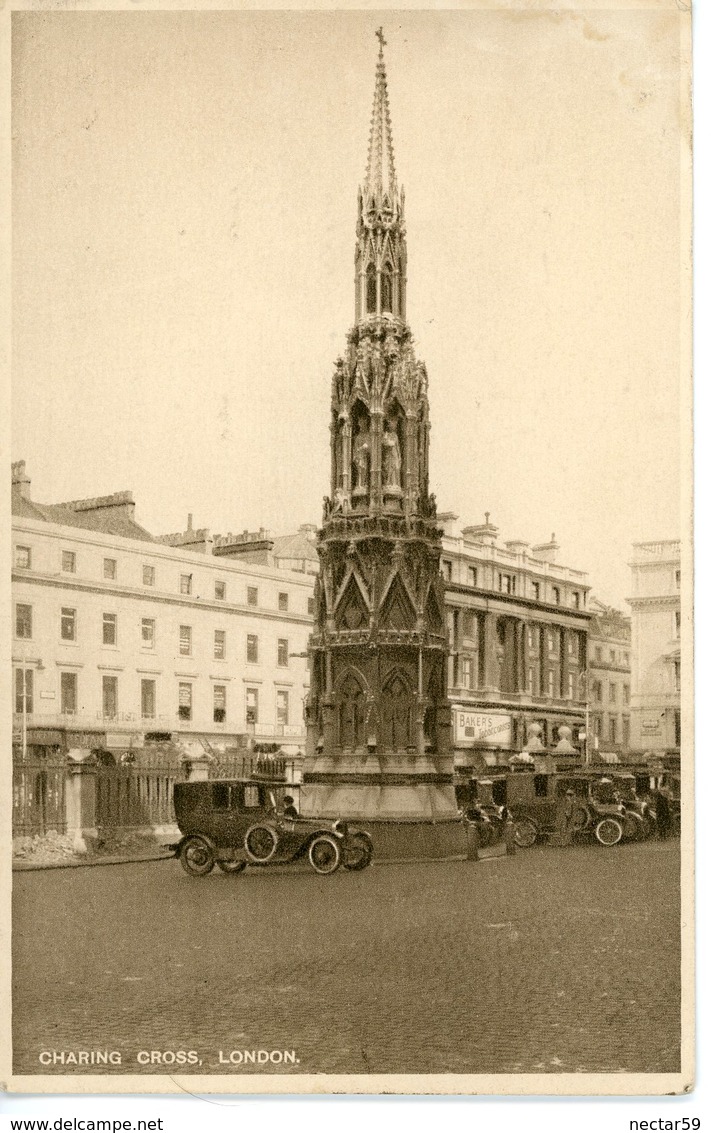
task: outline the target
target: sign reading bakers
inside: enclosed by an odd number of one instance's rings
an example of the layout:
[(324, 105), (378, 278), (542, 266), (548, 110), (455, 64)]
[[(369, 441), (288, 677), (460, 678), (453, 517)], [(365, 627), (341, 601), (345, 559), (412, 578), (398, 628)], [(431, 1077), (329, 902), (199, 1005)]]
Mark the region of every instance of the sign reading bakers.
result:
[(510, 714), (494, 713), (485, 713), (458, 708), (454, 709), (454, 744), (468, 745), (479, 744), (487, 746), (510, 747), (512, 742), (512, 718)]

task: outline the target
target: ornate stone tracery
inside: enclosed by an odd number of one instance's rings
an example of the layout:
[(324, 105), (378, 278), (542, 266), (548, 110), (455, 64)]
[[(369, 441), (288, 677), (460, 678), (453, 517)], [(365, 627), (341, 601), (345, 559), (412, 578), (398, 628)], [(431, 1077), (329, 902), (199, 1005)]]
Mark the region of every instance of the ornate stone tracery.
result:
[(382, 47), (376, 71), (376, 87), (366, 179), (359, 191), (356, 237), (355, 324), (349, 333), (344, 354), (336, 361), (331, 386), (331, 491), (326, 499), (318, 544), (321, 568), (316, 588), (316, 619), (310, 644), (311, 689), (308, 701), (304, 812), (390, 822), (425, 823), (435, 857), (446, 842), (448, 853), (461, 834), (447, 834), (442, 843), (431, 833), (435, 825), (456, 823), (446, 677), (447, 641), (444, 614), (444, 585), (439, 572), (442, 533), (437, 526), (435, 498), (429, 491), (429, 413), (427, 372), (415, 355), (411, 332), (406, 322), (406, 250), (403, 194), (396, 181)]

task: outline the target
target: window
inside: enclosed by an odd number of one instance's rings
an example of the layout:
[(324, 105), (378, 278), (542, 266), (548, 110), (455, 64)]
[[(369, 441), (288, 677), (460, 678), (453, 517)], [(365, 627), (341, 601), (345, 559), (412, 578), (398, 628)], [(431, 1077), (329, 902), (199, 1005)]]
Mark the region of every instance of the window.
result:
[(554, 672), (551, 670), (549, 670), (547, 676), (547, 680), (548, 696), (551, 697), (554, 695)]
[(616, 650), (612, 649), (610, 649), (610, 662), (613, 664), (617, 663), (616, 662)]
[(675, 585), (677, 589), (680, 589), (681, 583), (681, 570), (675, 570)]
[(213, 688), (213, 719), (215, 723), (224, 723), (226, 716), (226, 685), (215, 685)]
[(150, 565), (143, 565), (142, 571), (143, 585), (153, 587), (155, 584), (155, 568)]
[(192, 685), (187, 682), (180, 682), (178, 688), (178, 715), (179, 719), (188, 721), (192, 719)]
[(560, 588), (553, 586), (552, 589), (552, 600), (553, 604), (560, 605), (560, 599), (561, 595), (560, 592)]
[(567, 695), (569, 699), (573, 699), (574, 695), (574, 688), (575, 678), (573, 674), (568, 674), (568, 684)]
[(681, 690), (681, 665), (680, 661), (674, 661), (674, 683), (675, 691), (680, 692)]
[(223, 581), (215, 581), (214, 586), (214, 595), (216, 600), (226, 600), (226, 583)]
[(288, 639), (278, 639), (277, 644), (277, 665), (280, 667), (288, 667)]
[(307, 599), (307, 613), (311, 615), (315, 615), (315, 598), (311, 597)]
[(247, 637), (247, 662), (252, 663), (258, 663), (258, 636), (250, 634)]
[(117, 576), (117, 560), (112, 558), (104, 558), (103, 563), (103, 575), (105, 579), (115, 580)]
[(617, 703), (617, 685), (610, 681), (609, 690), (609, 701), (612, 705)]
[(451, 561), (443, 560), (442, 567), (442, 572), (445, 580), (450, 581), (452, 580), (452, 565)]
[(226, 655), (226, 631), (222, 630), (214, 630), (214, 659), (225, 659)]
[(77, 692), (77, 684), (78, 686), (77, 674), (72, 672), (62, 672), (60, 676), (60, 702), (62, 714), (76, 714), (78, 697)]
[(533, 693), (534, 677), (534, 672), (533, 668), (528, 668), (527, 686), (527, 690), (529, 693)]
[(118, 677), (103, 675), (102, 680), (102, 708), (104, 717), (113, 719), (117, 716), (118, 710)]
[(627, 684), (623, 684), (623, 703), (628, 706), (630, 702), (630, 686)]
[(574, 657), (578, 649), (578, 635), (574, 632), (569, 632), (567, 636), (568, 654)]
[(192, 592), (192, 574), (180, 574), (180, 593), (184, 595), (190, 595)]
[(153, 649), (155, 645), (155, 619), (143, 618), (141, 622), (142, 647)]
[(288, 611), (288, 593), (284, 592), (280, 592), (278, 595), (278, 609), (280, 612), (284, 612)]
[(603, 692), (602, 683), (599, 679), (592, 682), (592, 688), (593, 700), (598, 703), (601, 703), (603, 698)]
[(156, 710), (156, 684), (155, 680), (149, 679), (141, 679), (141, 714), (143, 719), (151, 719), (155, 718)]
[(461, 662), (461, 687), (468, 689), (472, 689), (472, 661), (470, 657), (462, 657)]
[(675, 611), (674, 618), (675, 636), (678, 640), (680, 638), (681, 622), (681, 616), (680, 611)]
[(555, 642), (554, 633), (552, 629), (547, 629), (547, 642), (549, 653), (555, 653)]
[(76, 610), (71, 608), (61, 608), (61, 639), (67, 641), (76, 641)]
[(535, 581), (532, 584), (532, 593), (534, 600), (540, 600), (540, 583)]
[(183, 656), (190, 656), (192, 651), (192, 630), (190, 626), (181, 625), (179, 631), (179, 654)]
[(17, 603), (15, 609), (15, 632), (17, 638), (32, 639), (32, 605)]
[(258, 722), (258, 688), (246, 688), (246, 721), (247, 725), (252, 725)]
[(258, 606), (258, 588), (254, 586), (247, 586), (247, 605)]
[(622, 742), (624, 747), (629, 747), (630, 739), (630, 721), (628, 717), (624, 717), (622, 724)]
[(62, 551), (61, 568), (63, 572), (76, 573), (76, 556), (75, 552), (64, 550)]
[(534, 631), (533, 627), (529, 626), (527, 630), (527, 640), (529, 649), (534, 649)]
[(103, 613), (103, 644), (113, 646), (117, 645), (117, 615), (110, 613)]
[(608, 734), (609, 742), (613, 744), (617, 743), (617, 722), (616, 718), (611, 716), (609, 719), (608, 728)]
[(580, 593), (577, 591), (572, 591), (572, 605), (576, 608), (580, 608)]
[(514, 594), (516, 590), (515, 583), (515, 576), (505, 573), (499, 573), (499, 590), (508, 594)]
[(602, 662), (602, 647), (595, 647), (595, 660), (598, 662)]
[(289, 707), (289, 693), (285, 690), (277, 690), (276, 697), (276, 713), (278, 725), (288, 725)]
[(15, 712), (18, 714), (25, 714), (30, 715), (33, 711), (33, 670), (29, 669), (18, 668), (16, 671), (16, 685)]
[(15, 545), (14, 564), (16, 568), (25, 569), (29, 569), (31, 566), (31, 549), (26, 546)]
[(468, 576), (469, 584), (475, 588), (478, 584), (478, 568), (474, 566), (468, 566)]

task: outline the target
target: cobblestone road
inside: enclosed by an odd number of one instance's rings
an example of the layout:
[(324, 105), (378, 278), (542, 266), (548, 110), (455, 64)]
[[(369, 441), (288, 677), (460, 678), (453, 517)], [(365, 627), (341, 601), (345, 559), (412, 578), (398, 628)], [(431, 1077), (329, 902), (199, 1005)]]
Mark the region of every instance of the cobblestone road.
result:
[[(295, 1050), (300, 1062), (286, 1071), (414, 1073), (616, 1072), (673, 1072), (679, 1070), (679, 955), (678, 842), (616, 847), (541, 848), (479, 863), (425, 863), (377, 866), (368, 871), (323, 878), (296, 870), (251, 870), (243, 875), (189, 879), (175, 861), (15, 874), (14, 1032), (16, 1073), (52, 1073), (37, 1060), (41, 1050), (119, 1050), (121, 1067), (95, 1067), (93, 1072), (255, 1072), (255, 1067), (219, 1064), (219, 1050)], [(197, 1050), (203, 1064), (195, 1067), (142, 1067), (135, 1062), (138, 1050)]]

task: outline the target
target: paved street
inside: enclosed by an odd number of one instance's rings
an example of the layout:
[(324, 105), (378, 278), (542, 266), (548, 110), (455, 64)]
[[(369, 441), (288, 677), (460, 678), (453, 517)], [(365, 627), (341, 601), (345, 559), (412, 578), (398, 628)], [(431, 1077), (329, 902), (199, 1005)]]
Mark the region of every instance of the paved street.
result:
[[(175, 861), (15, 874), (14, 881), (15, 1072), (53, 1072), (37, 1061), (41, 1050), (120, 1050), (122, 1066), (77, 1067), (79, 1072), (255, 1072), (255, 1065), (220, 1065), (218, 1051), (296, 1050), (298, 1066), (268, 1066), (269, 1072), (671, 1072), (679, 1070), (679, 959), (678, 842), (617, 847), (539, 848), (479, 863), (421, 863), (376, 866), (367, 872), (320, 878), (306, 871), (264, 870), (190, 880)], [(197, 1050), (202, 1066), (137, 1066), (140, 1051)]]

